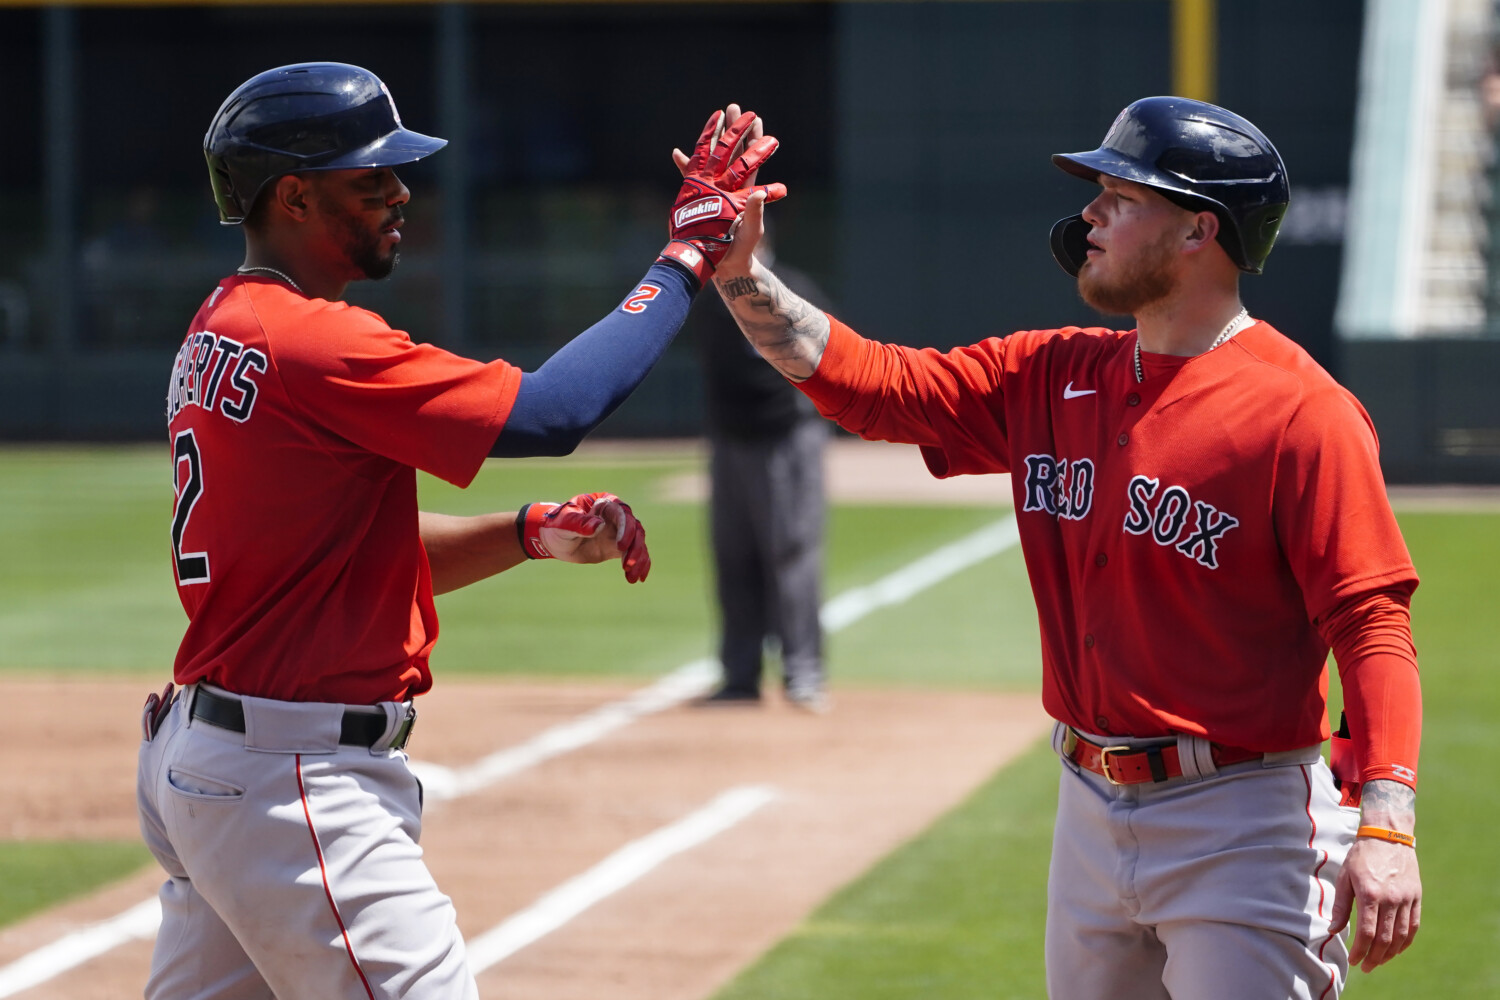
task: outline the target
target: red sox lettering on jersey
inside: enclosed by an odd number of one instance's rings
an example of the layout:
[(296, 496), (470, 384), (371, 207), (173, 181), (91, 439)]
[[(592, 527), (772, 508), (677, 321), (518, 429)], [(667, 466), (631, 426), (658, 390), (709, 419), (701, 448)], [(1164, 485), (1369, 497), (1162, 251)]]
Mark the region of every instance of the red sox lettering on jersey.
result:
[[(1124, 522), (1124, 530), (1135, 535), (1149, 535), (1158, 545), (1171, 546), (1209, 569), (1218, 569), (1218, 543), (1222, 536), (1240, 523), (1238, 519), (1206, 502), (1194, 500), (1184, 487), (1174, 485), (1161, 490), (1161, 480), (1137, 474), (1131, 479), (1127, 489), (1129, 511)], [(1190, 523), (1188, 517), (1189, 507), (1195, 519)]]
[(1081, 520), (1091, 511), (1095, 478), (1095, 464), (1089, 457), (1071, 460), (1046, 454), (1029, 454), (1025, 459), (1026, 470), (1024, 511), (1047, 513), (1064, 519)]
[[(1218, 545), (1224, 534), (1241, 523), (1237, 518), (1207, 502), (1194, 499), (1184, 487), (1172, 485), (1163, 490), (1159, 479), (1136, 474), (1126, 487), (1128, 510), (1123, 523), (1124, 531), (1133, 535), (1150, 537), (1159, 545), (1171, 547), (1209, 569), (1218, 569)], [(1083, 520), (1092, 510), (1095, 481), (1095, 463), (1090, 458), (1059, 458), (1046, 454), (1029, 454), (1024, 459), (1025, 477), (1023, 511), (1045, 513), (1062, 519)]]

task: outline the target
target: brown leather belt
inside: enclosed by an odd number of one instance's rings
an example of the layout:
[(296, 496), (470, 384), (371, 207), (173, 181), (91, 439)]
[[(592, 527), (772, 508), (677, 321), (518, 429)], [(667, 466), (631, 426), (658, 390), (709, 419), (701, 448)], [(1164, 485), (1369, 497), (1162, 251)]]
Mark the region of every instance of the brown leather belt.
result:
[[(1124, 785), (1166, 781), (1183, 775), (1177, 744), (1173, 743), (1153, 746), (1135, 747), (1120, 745), (1099, 745), (1083, 737), (1069, 726), (1064, 739), (1063, 750), (1065, 756), (1083, 768), (1105, 777), (1111, 784)], [(1212, 759), (1217, 767), (1263, 758), (1263, 753), (1214, 743), (1210, 745)]]

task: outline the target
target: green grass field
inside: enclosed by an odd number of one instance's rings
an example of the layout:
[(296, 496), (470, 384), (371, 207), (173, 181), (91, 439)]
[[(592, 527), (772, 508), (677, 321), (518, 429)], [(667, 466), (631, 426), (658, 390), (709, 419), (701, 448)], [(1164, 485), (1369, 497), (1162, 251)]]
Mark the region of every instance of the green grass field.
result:
[[(785, 998), (1041, 997), (1041, 939), (1057, 765), (1039, 747), (998, 774), (958, 809), (830, 900), (790, 937), (721, 993), (719, 1000)], [(656, 499), (655, 483), (692, 466), (694, 460), (665, 453), (624, 461), (589, 458), (492, 463), (468, 492), (423, 480), (423, 506), (456, 514), (514, 507), (525, 501), (608, 487), (631, 501), (647, 526), (654, 567), (647, 583), (627, 588), (614, 568), (532, 564), (438, 600), (444, 631), (433, 662), (435, 674), (652, 677), (712, 651), (713, 614), (701, 507)], [(165, 678), (184, 622), (167, 565), (168, 463), (161, 448), (0, 448), (0, 671), (137, 674), (145, 685)], [(1413, 608), (1424, 677), (1425, 723), (1419, 833), (1427, 897), (1422, 934), (1413, 950), (1369, 978), (1355, 972), (1349, 995), (1360, 997), (1490, 997), (1499, 993), (1500, 859), (1492, 848), (1500, 809), (1476, 780), (1500, 704), (1500, 663), (1488, 633), (1500, 563), (1500, 514), (1422, 514), (1400, 518), (1424, 581)], [(939, 584), (903, 605), (862, 620), (831, 639), (829, 665), (834, 684), (1026, 690), (1039, 686), (1034, 613), (1019, 552), (1012, 550)], [(839, 507), (831, 513), (827, 581), (829, 596), (874, 579), (997, 518), (993, 510)], [(0, 921), (11, 920), (140, 865), (145, 856), (139, 845), (49, 845), (0, 843)]]

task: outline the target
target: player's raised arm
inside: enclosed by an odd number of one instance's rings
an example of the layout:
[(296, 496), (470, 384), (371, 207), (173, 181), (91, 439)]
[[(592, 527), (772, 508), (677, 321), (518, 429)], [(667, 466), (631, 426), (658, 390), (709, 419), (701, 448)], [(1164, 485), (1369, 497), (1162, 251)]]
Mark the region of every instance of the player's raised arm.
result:
[(763, 135), (763, 125), (753, 112), (740, 113), (737, 104), (714, 113), (705, 125), (690, 158), (677, 151), (683, 181), (669, 217), (669, 241), (648, 273), (610, 314), (569, 342), (535, 372), (525, 372), (512, 410), (491, 454), (504, 457), (568, 454), (639, 385), (679, 330), (696, 292), (709, 279), (731, 245), (731, 228), (753, 192), (773, 200), (786, 195), (784, 184), (756, 185), (757, 169), (776, 151), (776, 138)]
[(827, 315), (790, 290), (754, 256), (754, 250), (764, 233), (764, 208), (767, 197), (752, 194), (733, 232), (733, 244), (714, 275), (714, 283), (729, 311), (757, 351), (781, 373), (794, 381), (803, 381), (815, 372), (828, 342), (830, 327)]

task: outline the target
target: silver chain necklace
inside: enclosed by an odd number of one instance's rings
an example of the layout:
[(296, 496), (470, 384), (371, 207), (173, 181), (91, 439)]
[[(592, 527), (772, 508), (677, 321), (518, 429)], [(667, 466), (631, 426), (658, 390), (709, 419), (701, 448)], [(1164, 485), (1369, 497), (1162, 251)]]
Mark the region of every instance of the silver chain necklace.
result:
[[(1226, 342), (1242, 329), (1250, 325), (1247, 309), (1242, 308), (1227, 324), (1204, 353), (1211, 352)], [(1144, 382), (1144, 373), (1140, 343), (1138, 334), (1135, 344), (1133, 357), (1135, 378), (1138, 384)]]
[(285, 282), (301, 294), (306, 294), (294, 280), (284, 273), (276, 269), (265, 266), (250, 266), (237, 268), (236, 274), (246, 274), (257, 271), (265, 272), (275, 276)]

